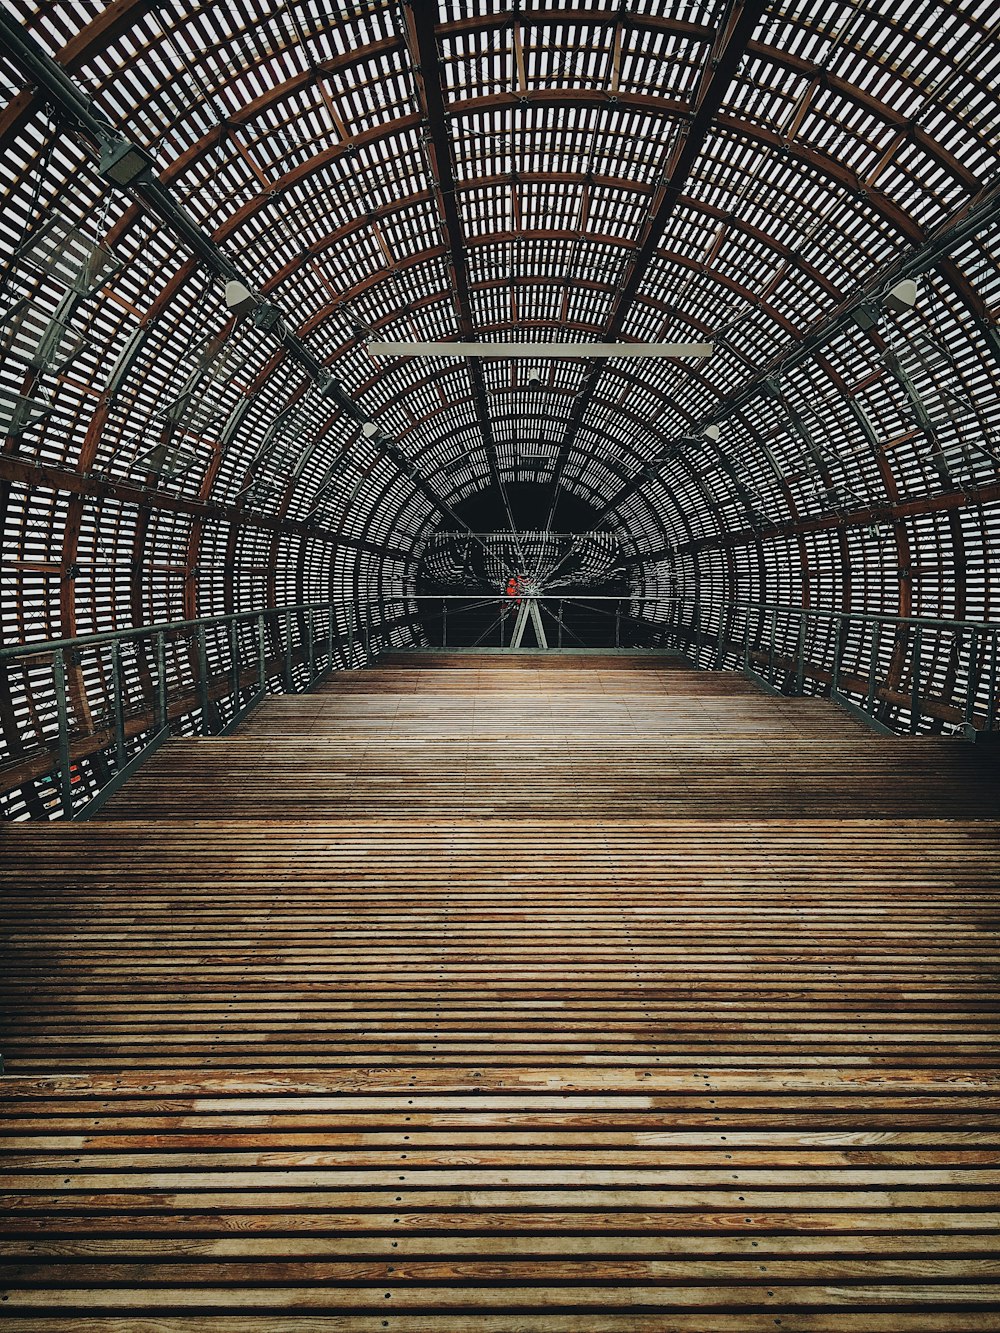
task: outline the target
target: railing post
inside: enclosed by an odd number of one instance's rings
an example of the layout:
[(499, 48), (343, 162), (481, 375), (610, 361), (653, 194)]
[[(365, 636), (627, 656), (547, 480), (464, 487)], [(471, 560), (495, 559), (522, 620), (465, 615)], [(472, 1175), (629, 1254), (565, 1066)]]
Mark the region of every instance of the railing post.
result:
[(167, 692), (166, 669), (165, 638), (164, 632), (160, 631), (156, 637), (157, 689), (157, 712), (158, 730), (163, 730), (168, 724), (167, 710)]
[(115, 737), (115, 756), (117, 767), (123, 767), (126, 761), (124, 726), (124, 704), (122, 670), (121, 647), (120, 641), (116, 640), (112, 644), (112, 662), (113, 710)]
[(315, 673), (314, 644), (314, 614), (313, 609), (311, 606), (308, 611), (307, 630), (307, 640), (308, 656), (309, 678), (311, 680)]
[(805, 611), (801, 611), (799, 618), (799, 624), (797, 644), (797, 667), (795, 681), (795, 694), (801, 696), (804, 692), (805, 658), (806, 620)]
[(994, 630), (990, 634), (991, 642), (988, 706), (987, 721), (987, 731), (994, 731), (996, 716), (997, 669), (998, 631)]
[(447, 648), (447, 639), (448, 611), (446, 598), (442, 598), (442, 646)]
[(557, 624), (557, 645), (560, 649), (563, 645), (563, 626), (564, 604), (564, 599), (559, 599), (558, 605)]
[(964, 715), (964, 721), (967, 727), (974, 726), (974, 709), (978, 683), (978, 659), (979, 635), (977, 629), (972, 629), (970, 636), (967, 677), (967, 685)]
[(292, 692), (293, 684), (292, 651), (292, 624), (291, 611), (286, 610), (284, 617), (285, 623), (284, 668), (284, 684), (285, 692)]
[(878, 651), (880, 647), (881, 633), (881, 622), (873, 620), (871, 624), (872, 628), (866, 704), (866, 711), (873, 713), (874, 709), (876, 668)]
[(777, 613), (777, 609), (771, 611), (770, 621), (771, 619), (770, 639), (768, 657), (768, 680), (770, 684), (774, 685), (774, 665)]
[(839, 693), (841, 656), (842, 652), (842, 638), (844, 622), (844, 614), (839, 614), (836, 620), (831, 677), (831, 693)]
[(912, 735), (918, 731), (919, 691), (919, 675), (921, 662), (922, 628), (918, 624), (914, 634), (912, 656), (911, 654), (910, 731)]
[(618, 648), (621, 646), (620, 641), (621, 617), (621, 604), (616, 602), (615, 623), (615, 647)]
[(265, 625), (263, 614), (257, 616), (256, 622), (257, 636), (257, 672), (258, 678), (257, 685), (259, 694), (265, 690), (267, 677), (266, 664)]
[(57, 712), (58, 730), (58, 783), (63, 814), (65, 818), (72, 819), (73, 806), (66, 671), (64, 650), (60, 649), (55, 652), (53, 659), (53, 670)]
[(199, 676), (199, 695), (202, 714), (202, 734), (207, 735), (212, 734), (210, 704), (208, 682), (208, 670), (206, 644), (206, 628), (203, 624), (198, 626), (197, 633), (197, 649)]
[(353, 668), (354, 646), (354, 609), (353, 604), (349, 604), (347, 610), (347, 668)]
[(240, 659), (238, 621), (231, 621), (229, 627), (229, 636), (231, 663), (232, 679), (233, 712), (234, 714), (239, 710), (241, 697), (240, 678)]
[(721, 670), (724, 665), (725, 656), (724, 647), (724, 637), (725, 617), (720, 606), (719, 619), (719, 626), (717, 638), (715, 668), (717, 670)]
[(328, 639), (327, 670), (332, 671), (334, 667), (334, 621), (335, 611), (334, 604), (331, 602), (328, 607)]

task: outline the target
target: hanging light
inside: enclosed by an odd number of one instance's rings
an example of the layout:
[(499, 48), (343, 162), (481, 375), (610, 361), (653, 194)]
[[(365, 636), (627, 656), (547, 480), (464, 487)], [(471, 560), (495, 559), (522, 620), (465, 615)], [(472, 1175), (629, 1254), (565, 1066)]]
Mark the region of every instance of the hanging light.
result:
[(225, 291), (225, 301), (228, 310), (237, 315), (245, 314), (255, 306), (256, 302), (254, 296), (246, 286), (240, 280), (231, 280), (226, 282)]
[(720, 439), (721, 433), (721, 428), (718, 424), (712, 423), (705, 427), (702, 433), (704, 437), (714, 443)]
[(906, 313), (916, 305), (918, 290), (916, 281), (911, 278), (900, 280), (886, 295), (883, 302), (885, 309), (893, 313), (900, 314)]

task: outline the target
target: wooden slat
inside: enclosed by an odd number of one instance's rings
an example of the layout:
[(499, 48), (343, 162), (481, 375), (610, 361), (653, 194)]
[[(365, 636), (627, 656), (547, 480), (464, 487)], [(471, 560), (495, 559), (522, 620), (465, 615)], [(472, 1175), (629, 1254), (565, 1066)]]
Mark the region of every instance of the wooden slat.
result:
[(740, 676), (693, 672), (656, 656), (476, 657), (423, 654), (335, 677), (316, 694), (267, 701), (230, 741), (175, 740), (90, 824), (5, 829), (0, 860), (6, 952), (3, 1310), (11, 1329), (198, 1333), (213, 1329), (568, 1330), (974, 1330), (1000, 1327), (997, 1009), (995, 982), (998, 836), (995, 775), (973, 748), (954, 741), (879, 739), (824, 702), (762, 697)]

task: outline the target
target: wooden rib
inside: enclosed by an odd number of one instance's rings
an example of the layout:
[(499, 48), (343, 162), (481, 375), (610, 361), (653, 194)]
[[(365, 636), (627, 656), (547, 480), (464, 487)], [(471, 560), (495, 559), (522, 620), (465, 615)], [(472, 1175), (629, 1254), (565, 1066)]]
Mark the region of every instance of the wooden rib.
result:
[(8, 1014), (3, 1245), (6, 1320), (11, 1329), (200, 1333), (206, 1330), (567, 1330), (975, 1330), (999, 1327), (996, 936), (997, 780), (973, 748), (956, 741), (875, 738), (826, 702), (761, 697), (741, 676), (696, 672), (661, 657), (484, 656), (418, 653), (334, 678), (315, 694), (267, 701), (229, 741), (173, 740), (91, 824), (11, 828), (3, 833)]

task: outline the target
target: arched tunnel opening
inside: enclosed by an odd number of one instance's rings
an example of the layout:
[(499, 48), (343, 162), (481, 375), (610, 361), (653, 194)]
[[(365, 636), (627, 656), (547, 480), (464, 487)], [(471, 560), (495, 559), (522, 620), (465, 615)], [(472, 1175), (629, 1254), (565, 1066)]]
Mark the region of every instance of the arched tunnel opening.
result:
[(0, 1050), (4, 1109), (0, 1304), (14, 1333), (997, 1333), (1000, 1323), (997, 1249), (1000, 631), (1000, 9), (988, 0), (6, 0), (0, 6)]
[(629, 599), (630, 583), (616, 534), (601, 524), (595, 507), (573, 496), (561, 502), (554, 516), (552, 489), (537, 481), (521, 480), (507, 484), (502, 495), (490, 489), (463, 502), (453, 510), (461, 525), (436, 528), (429, 535), (417, 570), (416, 591), (422, 628), (429, 644), (478, 647), (611, 647), (634, 643), (648, 635)]
[[(579, 27), (540, 8), (365, 4), (277, 33), (278, 10), (265, 6), (245, 30), (231, 6), (177, 7), (154, 25), (131, 0), (113, 14), (16, 0), (5, 15), (0, 328), (0, 493), (4, 514), (0, 707), (8, 816), (54, 814), (92, 795), (161, 730), (200, 735), (231, 721), (255, 691), (303, 688), (321, 660), (342, 669), (392, 647), (509, 642), (523, 607), (522, 644), (575, 646), (671, 646), (701, 665), (762, 671), (782, 689), (848, 697), (893, 731), (992, 730), (996, 712), (995, 552), (999, 497), (995, 40), (972, 5), (941, 7), (945, 51), (930, 24), (866, 40), (813, 7), (783, 19), (767, 5), (710, 4), (690, 19), (651, 8), (588, 6)], [(67, 643), (61, 663), (32, 661), (32, 644)], [(150, 630), (113, 648), (83, 637)], [(573, 73), (601, 51), (605, 73)]]

